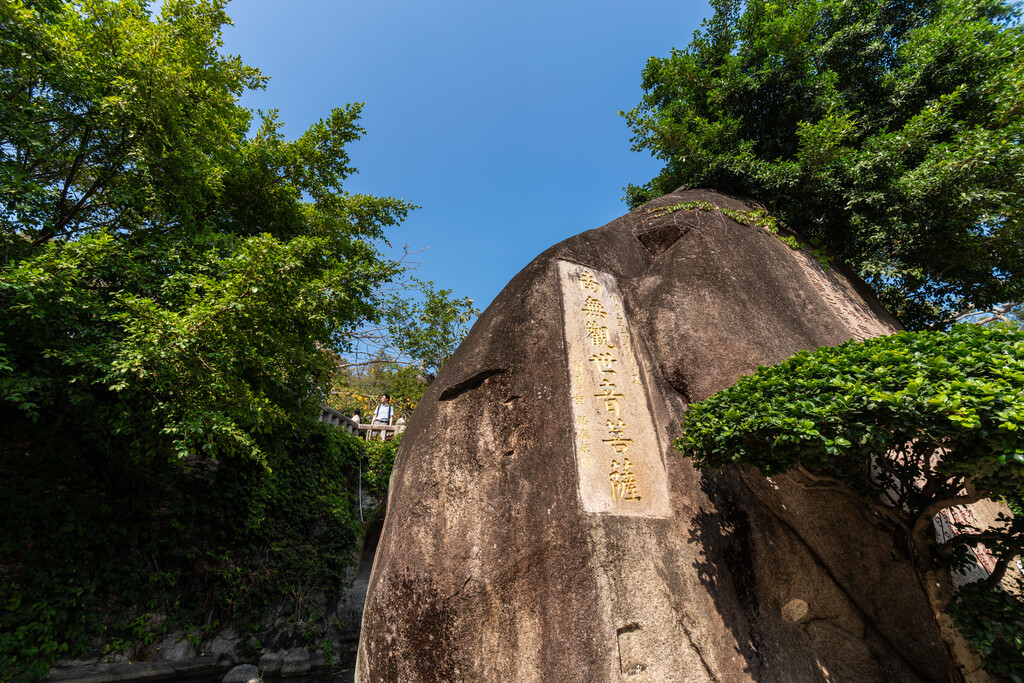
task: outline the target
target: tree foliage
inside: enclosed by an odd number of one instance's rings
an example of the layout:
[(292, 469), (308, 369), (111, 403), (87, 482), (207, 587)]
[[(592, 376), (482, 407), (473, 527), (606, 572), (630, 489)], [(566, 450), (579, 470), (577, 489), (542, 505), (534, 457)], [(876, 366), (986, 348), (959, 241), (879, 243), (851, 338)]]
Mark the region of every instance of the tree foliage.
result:
[[(718, 468), (731, 463), (754, 467), (766, 474), (790, 473), (810, 486), (832, 486), (862, 501), (882, 519), (903, 542), (942, 625), (950, 605), (933, 588), (938, 578), (948, 586), (948, 574), (939, 570), (963, 567), (967, 548), (983, 541), (998, 561), (985, 589), (990, 592), (1000, 585), (1009, 562), (1024, 549), (1024, 521), (1017, 517), (991, 529), (963, 529), (943, 546), (934, 542), (932, 518), (941, 510), (986, 498), (1019, 500), (1024, 486), (1024, 332), (1012, 328), (960, 325), (947, 332), (907, 332), (810, 352), (803, 351), (787, 361), (740, 379), (734, 386), (688, 408), (682, 437), (675, 444), (701, 468)], [(1024, 676), (1024, 660), (1018, 647), (1014, 661), (988, 662), (996, 668), (1009, 666), (1016, 676)], [(970, 602), (981, 616), (993, 604), (1002, 609), (1003, 598)], [(1017, 625), (1013, 637), (1024, 637), (1024, 626)], [(983, 633), (979, 621), (969, 633)]]
[(345, 350), (349, 331), (377, 314), (376, 289), (395, 275), (398, 266), (382, 257), (373, 243), (411, 207), (400, 200), (346, 194), (341, 184), (353, 170), (343, 146), (359, 137), (359, 104), (337, 109), (294, 141), (286, 141), (273, 113), (249, 136), (250, 112), (236, 102), (243, 88), (262, 86), (261, 74), (234, 58), (219, 55), (220, 28), (227, 20), (220, 0), (165, 1), (160, 17), (150, 17), (144, 1), (92, 2), (5, 3), (0, 148), (4, 192), (0, 231), (4, 246), (0, 263), (0, 352), (4, 369), (0, 384), (9, 406), (6, 433), (58, 442), (72, 437), (110, 455), (126, 452), (136, 459), (195, 453), (267, 457), (259, 438), (312, 414), (325, 391), (334, 360), (323, 349)]
[(304, 434), (289, 434), (273, 461), (273, 472), (254, 460), (217, 461), (191, 457), (182, 462), (152, 462), (133, 471), (130, 492), (113, 490), (103, 472), (64, 454), (30, 452), (6, 453), (0, 469), (0, 516), (4, 521), (0, 555), (5, 581), (0, 586), (0, 680), (44, 680), (54, 659), (105, 655), (119, 661), (138, 661), (151, 656), (150, 645), (170, 632), (185, 630), (204, 638), (230, 622), (239, 634), (265, 638), (268, 612), (287, 619), (316, 643), (330, 631), (323, 617), (346, 586), (360, 530), (354, 492), (359, 459), (364, 458), (365, 443), (323, 423)]
[(908, 328), (946, 325), (956, 312), (1024, 300), (1024, 151), (1020, 144), (1024, 123), (1024, 31), (1018, 23), (1019, 7), (1003, 0), (792, 0), (784, 2), (713, 0), (714, 12), (686, 48), (649, 61), (643, 71), (642, 103), (626, 114), (636, 151), (648, 151), (666, 164), (660, 174), (645, 185), (626, 188), (632, 208), (680, 186), (713, 188), (758, 199), (790, 226), (830, 247), (842, 260), (856, 268)]
[(388, 498), (390, 482), (396, 456), (401, 443), (402, 435), (398, 433), (394, 438), (383, 441), (373, 440), (366, 442), (367, 459), (366, 468), (363, 474), (369, 494), (385, 505)]
[(263, 87), (264, 77), (237, 57), (221, 55), (224, 0), (165, 0), (156, 16), (143, 0), (14, 0), (0, 4), (0, 401), (0, 519), (0, 606), (0, 677), (44, 674), (52, 657), (82, 653), (93, 639), (127, 635), (142, 644), (158, 629), (188, 620), (204, 628), (287, 595), (295, 619), (301, 619), (305, 596), (337, 587), (356, 541), (351, 512), (360, 447), (316, 421), (339, 355), (350, 349), (353, 331), (382, 318), (383, 289), (403, 268), (378, 251), (386, 228), (402, 220), (412, 205), (398, 199), (349, 194), (342, 185), (354, 169), (344, 148), (362, 134), (359, 103), (340, 107), (291, 141), (273, 111), (258, 120), (237, 101), (244, 90)]
[(956, 626), (980, 653), (987, 670), (1017, 683), (1024, 681), (1021, 660), (1024, 649), (1024, 604), (1017, 595), (1006, 591), (992, 590), (985, 583), (979, 581), (964, 586), (957, 593), (950, 607), (951, 615)]
[(363, 421), (369, 422), (382, 394), (388, 394), (391, 398), (390, 403), (394, 410), (395, 420), (403, 418), (408, 422), (428, 386), (427, 379), (420, 368), (414, 365), (399, 364), (387, 358), (379, 358), (373, 362), (353, 368), (342, 368), (334, 377), (330, 395), (327, 402), (332, 407), (350, 416), (359, 415)]
[(360, 330), (361, 346), (351, 355), (355, 360), (340, 357), (327, 402), (333, 407), (349, 415), (358, 414), (366, 420), (373, 412), (381, 395), (388, 394), (398, 417), (409, 419), (429, 385), (468, 333), (472, 321), (479, 313), (470, 298), (454, 298), (450, 289), (437, 289), (434, 281), (424, 281), (411, 277), (399, 293), (392, 293), (383, 306), (381, 325)]
[(473, 305), (472, 299), (465, 297), (461, 299), (452, 298), (452, 289), (437, 289), (432, 281), (416, 281), (422, 293), (422, 300), (394, 297), (387, 313), (388, 329), (401, 356), (414, 358), (430, 382), (434, 378), (469, 332), (470, 322), (480, 313)]

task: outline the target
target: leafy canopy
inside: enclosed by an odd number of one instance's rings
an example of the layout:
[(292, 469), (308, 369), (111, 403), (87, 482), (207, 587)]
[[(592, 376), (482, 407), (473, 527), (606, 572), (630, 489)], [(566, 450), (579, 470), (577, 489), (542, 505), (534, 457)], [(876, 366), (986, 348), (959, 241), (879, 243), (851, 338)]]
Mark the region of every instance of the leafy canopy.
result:
[(359, 103), (340, 107), (290, 141), (273, 111), (256, 120), (237, 100), (246, 89), (263, 87), (266, 78), (236, 57), (221, 55), (221, 29), (228, 21), (222, 0), (165, 0), (156, 16), (143, 0), (11, 0), (0, 4), (0, 435), (0, 519), (6, 520), (0, 540), (0, 602), (6, 611), (0, 637), (0, 678), (45, 677), (54, 657), (83, 655), (99, 641), (133, 659), (160, 633), (231, 619), (240, 632), (257, 628), (269, 604), (281, 606), (281, 618), (314, 624), (310, 614), (327, 608), (310, 602), (340, 589), (359, 533), (352, 509), (363, 445), (317, 420), (338, 356), (368, 322), (382, 324), (383, 290), (403, 269), (377, 249), (387, 230), (414, 207), (398, 199), (349, 194), (342, 187), (353, 169), (345, 146), (361, 136)]
[(293, 141), (286, 140), (272, 111), (249, 136), (251, 113), (236, 101), (245, 88), (261, 87), (266, 79), (236, 58), (219, 54), (221, 28), (228, 20), (221, 0), (168, 0), (155, 18), (141, 0), (90, 0), (86, 2), (16, 2), (3, 4), (0, 25), (0, 189), (0, 391), (9, 405), (1, 424), (12, 440), (68, 441), (113, 456), (150, 457), (233, 454), (264, 460), (277, 430), (315, 417), (316, 403), (325, 395), (334, 360), (326, 350), (345, 351), (354, 328), (380, 316), (378, 289), (401, 269), (380, 254), (374, 243), (412, 207), (401, 200), (346, 194), (342, 183), (353, 171), (344, 145), (360, 137), (359, 104), (338, 108)]
[(398, 434), (394, 438), (384, 441), (372, 440), (366, 442), (367, 460), (363, 476), (367, 486), (367, 491), (382, 504), (387, 504), (390, 481), (396, 456), (402, 439), (402, 434)]
[(397, 417), (409, 419), (429, 385), (468, 333), (472, 321), (479, 313), (470, 297), (455, 298), (451, 289), (437, 289), (434, 282), (411, 277), (399, 293), (392, 293), (385, 303), (381, 323), (375, 327), (365, 327), (359, 331), (360, 346), (339, 362), (333, 378), (328, 404), (349, 415), (358, 414), (366, 420), (376, 407), (381, 395), (388, 394)]
[[(959, 324), (949, 332), (907, 332), (800, 353), (777, 366), (760, 368), (754, 375), (743, 377), (732, 387), (688, 408), (684, 435), (676, 444), (700, 466), (720, 467), (733, 461), (756, 466), (770, 475), (803, 466), (813, 472), (826, 472), (872, 500), (893, 483), (872, 472), (871, 461), (910, 443), (912, 451), (928, 458), (908, 457), (893, 467), (904, 468), (898, 488), (903, 497), (892, 502), (915, 513), (927, 508), (931, 498), (953, 498), (966, 480), (992, 496), (1014, 495), (1024, 481), (1024, 331)], [(950, 480), (950, 485), (935, 484), (926, 498), (910, 484), (920, 477)]]
[(715, 11), (686, 48), (648, 62), (642, 73), (644, 94), (640, 105), (624, 115), (633, 132), (633, 147), (665, 162), (661, 173), (645, 185), (626, 188), (631, 208), (680, 187), (704, 187), (754, 197), (794, 228), (829, 247), (873, 286), (890, 310), (910, 329), (946, 324), (957, 312), (1024, 300), (1024, 94), (1024, 29), (1018, 24), (1019, 6), (1003, 0), (792, 0), (785, 2), (712, 0)]
[(393, 297), (386, 316), (390, 335), (402, 356), (418, 359), (421, 367), (429, 381), (433, 379), (455, 351), (458, 345), (468, 334), (470, 323), (480, 312), (473, 305), (472, 299), (465, 297), (461, 299), (453, 298), (451, 289), (436, 289), (433, 281), (416, 281), (423, 295), (419, 300), (399, 297)]
[(380, 357), (363, 365), (342, 368), (334, 375), (327, 404), (349, 416), (359, 415), (362, 421), (369, 421), (383, 394), (390, 395), (390, 405), (394, 408), (394, 420), (403, 419), (408, 422), (427, 388), (428, 382), (420, 367), (399, 364), (385, 357)]

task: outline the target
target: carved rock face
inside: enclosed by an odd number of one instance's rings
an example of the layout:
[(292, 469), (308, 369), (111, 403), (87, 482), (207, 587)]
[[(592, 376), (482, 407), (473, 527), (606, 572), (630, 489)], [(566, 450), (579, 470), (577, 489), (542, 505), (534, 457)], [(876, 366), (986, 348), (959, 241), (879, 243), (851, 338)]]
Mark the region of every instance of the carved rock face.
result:
[(807, 253), (794, 251), (764, 230), (738, 224), (718, 212), (654, 210), (700, 199), (733, 211), (750, 211), (752, 204), (706, 191), (675, 192), (596, 230), (566, 240), (543, 253), (514, 278), (483, 315), (420, 403), (399, 455), (365, 609), (358, 659), (359, 681), (886, 681), (943, 680), (948, 667), (930, 612), (901, 549), (858, 508), (831, 492), (803, 490), (784, 477), (698, 473), (672, 446), (687, 405), (726, 388), (761, 365), (778, 363), (797, 351), (895, 331), (898, 326), (857, 278), (838, 266), (824, 272)]

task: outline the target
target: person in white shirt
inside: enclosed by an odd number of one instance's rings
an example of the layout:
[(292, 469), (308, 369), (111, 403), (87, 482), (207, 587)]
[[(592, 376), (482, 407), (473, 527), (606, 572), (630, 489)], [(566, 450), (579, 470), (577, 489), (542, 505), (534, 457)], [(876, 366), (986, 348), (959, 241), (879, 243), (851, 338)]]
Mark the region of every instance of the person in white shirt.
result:
[(393, 409), (390, 403), (390, 395), (384, 394), (380, 399), (379, 405), (375, 408), (371, 424), (381, 424), (390, 425), (393, 417)]

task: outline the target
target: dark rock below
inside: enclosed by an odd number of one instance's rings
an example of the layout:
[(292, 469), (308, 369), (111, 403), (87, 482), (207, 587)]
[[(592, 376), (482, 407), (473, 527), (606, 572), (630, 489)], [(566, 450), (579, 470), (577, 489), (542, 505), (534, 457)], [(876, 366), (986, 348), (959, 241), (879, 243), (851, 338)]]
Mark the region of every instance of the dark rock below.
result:
[(499, 294), (421, 401), (396, 463), (385, 525), (370, 583), (358, 656), (359, 681), (937, 681), (946, 679), (947, 663), (931, 614), (901, 549), (861, 509), (829, 491), (803, 489), (784, 477), (771, 479), (729, 471), (717, 476), (700, 474), (671, 447), (688, 404), (711, 395), (762, 365), (778, 363), (798, 351), (894, 331), (899, 328), (857, 277), (837, 264), (825, 272), (806, 251), (793, 251), (772, 234), (736, 223), (718, 212), (676, 211), (661, 216), (656, 209), (698, 199), (741, 212), (755, 208), (749, 202), (705, 191), (678, 191), (604, 226), (563, 241), (534, 260)]
[(258, 668), (252, 664), (242, 664), (235, 666), (226, 673), (222, 679), (222, 683), (248, 683), (253, 682), (257, 683), (261, 680)]

